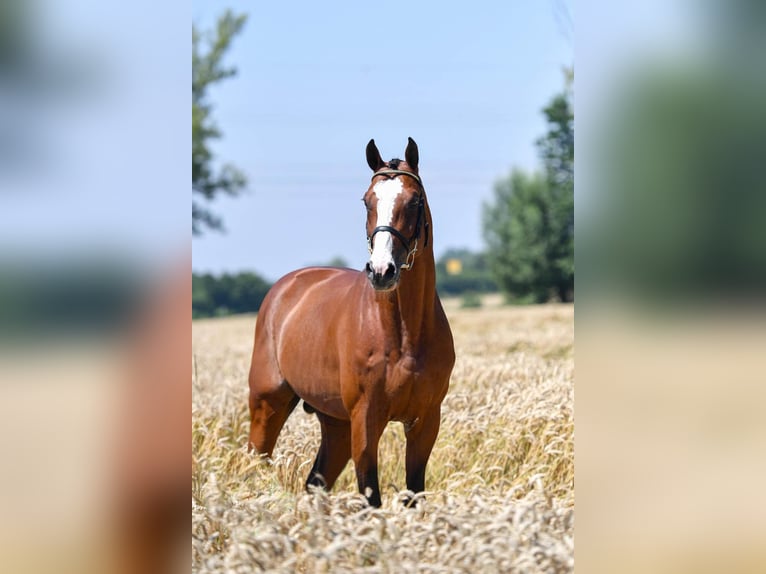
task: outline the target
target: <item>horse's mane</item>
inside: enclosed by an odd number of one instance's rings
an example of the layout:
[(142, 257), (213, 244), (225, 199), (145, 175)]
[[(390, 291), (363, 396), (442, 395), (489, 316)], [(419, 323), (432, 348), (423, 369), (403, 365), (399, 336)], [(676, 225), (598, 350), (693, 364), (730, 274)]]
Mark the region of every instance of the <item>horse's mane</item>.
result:
[(397, 158), (392, 158), (388, 163), (389, 168), (394, 169), (398, 169), (400, 164), (402, 160)]

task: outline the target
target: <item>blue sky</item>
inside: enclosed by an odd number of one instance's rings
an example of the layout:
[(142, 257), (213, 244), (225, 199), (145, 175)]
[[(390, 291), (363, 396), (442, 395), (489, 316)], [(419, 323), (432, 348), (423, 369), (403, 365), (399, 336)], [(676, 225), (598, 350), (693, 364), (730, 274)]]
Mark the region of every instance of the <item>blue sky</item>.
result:
[(0, 256), (22, 261), (44, 258), (59, 261), (108, 251), (111, 259), (126, 264), (128, 259), (156, 262), (187, 252), (190, 233), (188, 187), (188, 172), (191, 141), (189, 134), (188, 91), (191, 68), (189, 53), (188, 7), (183, 1), (103, 3), (87, 0), (26, 2), (33, 16), (28, 33), (33, 59), (17, 86), (4, 76), (0, 84), (0, 140), (5, 139), (25, 158), (12, 169), (4, 170), (6, 156), (0, 162)]
[(360, 269), (367, 257), (361, 197), (370, 180), (364, 152), (367, 141), (374, 137), (384, 158), (402, 157), (408, 136), (414, 137), (420, 148), (420, 166), (434, 218), (434, 244), (437, 257), (448, 247), (481, 248), (481, 204), (491, 196), (492, 184), (514, 166), (533, 170), (538, 164), (534, 142), (545, 130), (541, 109), (563, 86), (563, 66), (573, 65), (573, 29), (563, 24), (556, 4), (572, 5), (568, 1), (450, 3), (446, 2), (328, 3), (219, 2), (194, 0), (193, 20), (204, 29), (227, 7), (249, 14), (249, 21), (226, 58), (240, 70), (237, 77), (212, 90), (216, 117), (225, 137), (214, 146), (219, 157), (240, 167), (249, 176), (249, 192), (237, 198), (216, 200), (210, 207), (224, 218), (227, 234), (209, 233), (193, 242), (194, 270), (216, 272), (254, 270), (273, 280), (295, 268), (341, 256)]

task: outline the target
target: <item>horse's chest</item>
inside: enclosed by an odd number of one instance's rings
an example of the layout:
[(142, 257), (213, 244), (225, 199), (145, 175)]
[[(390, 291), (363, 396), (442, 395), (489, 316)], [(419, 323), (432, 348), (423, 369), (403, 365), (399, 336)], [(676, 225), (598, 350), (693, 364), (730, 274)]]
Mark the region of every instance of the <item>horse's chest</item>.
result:
[(357, 371), (365, 374), (368, 378), (397, 384), (403, 384), (413, 377), (419, 369), (420, 362), (412, 355), (403, 353), (397, 350), (386, 352), (370, 349), (368, 352), (356, 356), (356, 367)]
[(387, 389), (393, 391), (408, 387), (415, 383), (419, 376), (420, 371), (417, 360), (411, 357), (404, 357), (389, 363), (385, 371), (385, 382)]
[(390, 358), (383, 361), (369, 372), (369, 377), (365, 384), (370, 391), (370, 395), (378, 400), (383, 399), (393, 411), (398, 412), (405, 408), (410, 401), (413, 391), (417, 386), (422, 377), (417, 361), (410, 357), (402, 357), (394, 360)]

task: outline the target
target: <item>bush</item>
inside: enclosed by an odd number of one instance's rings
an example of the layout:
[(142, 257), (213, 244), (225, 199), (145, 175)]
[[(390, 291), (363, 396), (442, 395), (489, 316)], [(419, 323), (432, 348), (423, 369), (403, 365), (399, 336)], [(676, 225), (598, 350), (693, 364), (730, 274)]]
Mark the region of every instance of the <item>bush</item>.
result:
[(270, 283), (255, 273), (244, 272), (235, 275), (227, 274), (217, 277), (210, 274), (193, 274), (193, 287), (192, 314), (193, 318), (224, 316), (232, 314), (249, 313), (257, 312), (271, 285)]
[(479, 294), (474, 292), (466, 292), (463, 296), (461, 302), (461, 308), (480, 308), (482, 305), (482, 300)]

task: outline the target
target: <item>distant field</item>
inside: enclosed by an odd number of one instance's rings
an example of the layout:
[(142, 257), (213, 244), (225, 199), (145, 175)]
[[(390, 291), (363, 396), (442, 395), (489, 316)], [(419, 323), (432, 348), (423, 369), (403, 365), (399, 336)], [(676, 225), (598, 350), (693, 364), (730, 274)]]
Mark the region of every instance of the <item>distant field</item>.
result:
[(193, 323), (193, 433), (192, 524), (194, 572), (392, 572), (570, 572), (574, 569), (573, 305), (502, 307), (498, 298), (488, 298), (481, 309), (462, 310), (458, 300), (444, 302), (455, 337), (457, 360), (443, 408), (441, 430), (428, 466), (426, 485), (429, 493), (418, 509), (403, 509), (397, 495), (405, 486), (403, 428), (392, 422), (381, 440), (379, 464), (383, 509), (369, 510), (357, 493), (351, 461), (331, 493), (304, 494), (303, 485), (319, 444), (319, 426), (314, 416), (296, 408), (281, 433), (271, 465), (246, 453), (248, 426), (247, 379), (256, 316), (200, 320)]

